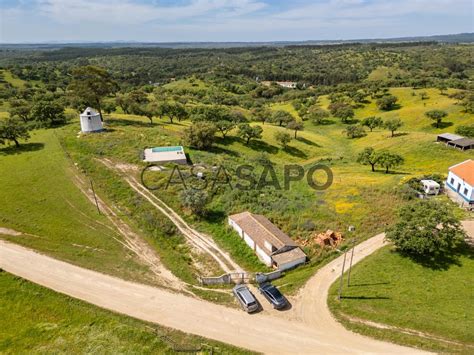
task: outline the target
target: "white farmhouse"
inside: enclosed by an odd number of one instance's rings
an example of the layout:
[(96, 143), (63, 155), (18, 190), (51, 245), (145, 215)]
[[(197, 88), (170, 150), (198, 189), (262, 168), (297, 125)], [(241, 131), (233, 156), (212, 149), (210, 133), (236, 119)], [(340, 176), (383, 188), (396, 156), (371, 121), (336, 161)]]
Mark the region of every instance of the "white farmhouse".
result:
[(95, 132), (99, 132), (103, 130), (103, 126), (101, 118), (99, 113), (95, 110), (89, 107), (88, 106), (80, 116), (81, 131), (85, 133)]
[(241, 213), (232, 215), (228, 219), (229, 224), (255, 253), (262, 262), (270, 267), (275, 267), (281, 270), (289, 269), (306, 262), (306, 255), (301, 249), (290, 237), (269, 221), (266, 217), (248, 212)]
[(456, 165), (450, 167), (448, 177), (446, 182), (446, 186), (452, 190), (461, 198), (466, 201), (469, 205), (474, 206), (474, 160), (470, 159)]

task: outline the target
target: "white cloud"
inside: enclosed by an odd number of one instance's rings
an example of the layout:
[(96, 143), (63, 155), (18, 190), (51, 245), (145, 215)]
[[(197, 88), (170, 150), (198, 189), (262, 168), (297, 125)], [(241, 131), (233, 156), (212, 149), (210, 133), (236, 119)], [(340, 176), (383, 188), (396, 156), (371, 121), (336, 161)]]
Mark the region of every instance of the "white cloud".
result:
[(335, 19), (348, 18), (356, 20), (363, 18), (390, 17), (400, 16), (421, 13), (425, 15), (434, 14), (447, 14), (458, 13), (470, 8), (472, 14), (472, 4), (471, 0), (400, 0), (396, 1), (390, 0), (325, 0), (320, 2), (292, 9), (288, 11), (275, 15), (276, 18), (299, 20), (306, 18), (318, 18)]
[(289, 1), (283, 6), (276, 6), (272, 0), (191, 0), (167, 1), (167, 6), (161, 5), (159, 0), (66, 0), (19, 0), (15, 6), (0, 5), (0, 42), (31, 41), (64, 41), (73, 40), (96, 41), (121, 40), (154, 41), (244, 41), (375, 38), (466, 32), (473, 32), (473, 5), (470, 0), (307, 0)]
[(38, 1), (40, 13), (56, 21), (63, 23), (87, 24), (92, 22), (108, 24), (127, 25), (138, 24), (154, 20), (173, 21), (200, 16), (208, 15), (210, 13), (215, 12), (221, 16), (227, 17), (244, 15), (256, 11), (265, 7), (264, 3), (253, 0), (193, 0), (188, 4), (180, 6), (158, 6), (151, 4), (139, 3), (127, 0), (40, 0)]

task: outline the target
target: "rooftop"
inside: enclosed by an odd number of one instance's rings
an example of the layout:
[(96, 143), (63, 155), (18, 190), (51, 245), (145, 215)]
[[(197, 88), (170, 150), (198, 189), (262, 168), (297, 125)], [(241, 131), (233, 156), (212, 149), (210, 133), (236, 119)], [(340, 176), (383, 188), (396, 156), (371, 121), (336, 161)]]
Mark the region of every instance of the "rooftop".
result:
[(449, 168), (449, 170), (467, 183), (472, 186), (474, 186), (474, 160), (470, 159), (463, 162), (453, 166)]
[(149, 162), (160, 162), (164, 163), (169, 162), (186, 162), (186, 156), (184, 150), (182, 146), (169, 146), (167, 147), (162, 147), (148, 148), (144, 150), (144, 161)]
[(93, 116), (98, 115), (98, 112), (94, 109), (90, 107), (87, 107), (83, 112), (81, 115), (89, 115)]
[(253, 214), (247, 211), (229, 216), (229, 218), (236, 222), (240, 227), (246, 233), (262, 248), (265, 240), (278, 249), (280, 249), (285, 246), (297, 246), (297, 244), (286, 234), (271, 222), (263, 215)]
[(453, 140), (461, 139), (464, 137), (455, 134), (449, 133), (442, 133), (444, 134), (439, 134), (438, 137), (440, 137), (444, 139), (452, 141)]
[(447, 143), (449, 144), (453, 144), (461, 147), (465, 147), (474, 146), (474, 139), (466, 138), (462, 138), (454, 140), (453, 140)]
[(299, 247), (297, 247), (288, 251), (277, 254), (272, 255), (272, 257), (273, 261), (279, 265), (281, 265), (307, 256), (306, 255)]

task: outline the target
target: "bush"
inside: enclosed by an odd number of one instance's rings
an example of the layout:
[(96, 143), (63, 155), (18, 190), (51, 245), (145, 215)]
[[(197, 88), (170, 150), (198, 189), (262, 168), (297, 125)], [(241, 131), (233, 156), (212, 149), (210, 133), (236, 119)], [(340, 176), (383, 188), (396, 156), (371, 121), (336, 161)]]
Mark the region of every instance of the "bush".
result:
[(347, 137), (351, 139), (355, 138), (359, 138), (367, 135), (367, 134), (363, 127), (358, 125), (350, 125), (342, 132), (345, 133)]
[(282, 132), (278, 131), (279, 132), (275, 132), (274, 136), (276, 141), (281, 145), (284, 150), (292, 139), (290, 134), (286, 132)]
[(455, 131), (456, 133), (465, 137), (474, 138), (474, 124), (472, 124), (470, 125), (458, 126)]
[(207, 192), (202, 190), (192, 189), (187, 189), (182, 191), (180, 197), (183, 207), (188, 209), (198, 216), (204, 216), (207, 212), (207, 206), (209, 199)]

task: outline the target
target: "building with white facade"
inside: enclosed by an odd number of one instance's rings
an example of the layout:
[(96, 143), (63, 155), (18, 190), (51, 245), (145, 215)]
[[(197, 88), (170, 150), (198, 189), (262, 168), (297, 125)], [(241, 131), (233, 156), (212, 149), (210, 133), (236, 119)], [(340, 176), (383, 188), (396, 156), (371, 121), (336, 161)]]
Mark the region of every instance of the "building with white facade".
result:
[(84, 112), (80, 114), (80, 118), (81, 130), (84, 133), (99, 132), (103, 130), (103, 126), (100, 114), (95, 110), (89, 107), (87, 107), (84, 111)]
[(228, 217), (228, 223), (239, 235), (256, 254), (263, 263), (270, 267), (274, 267), (280, 270), (284, 270), (289, 269), (306, 262), (306, 255), (298, 245), (287, 235), (276, 226), (269, 221), (266, 217), (248, 212), (243, 213), (235, 214)]
[(470, 159), (463, 162), (450, 167), (448, 177), (446, 182), (446, 186), (456, 193), (456, 194), (471, 206), (474, 206), (474, 160)]

